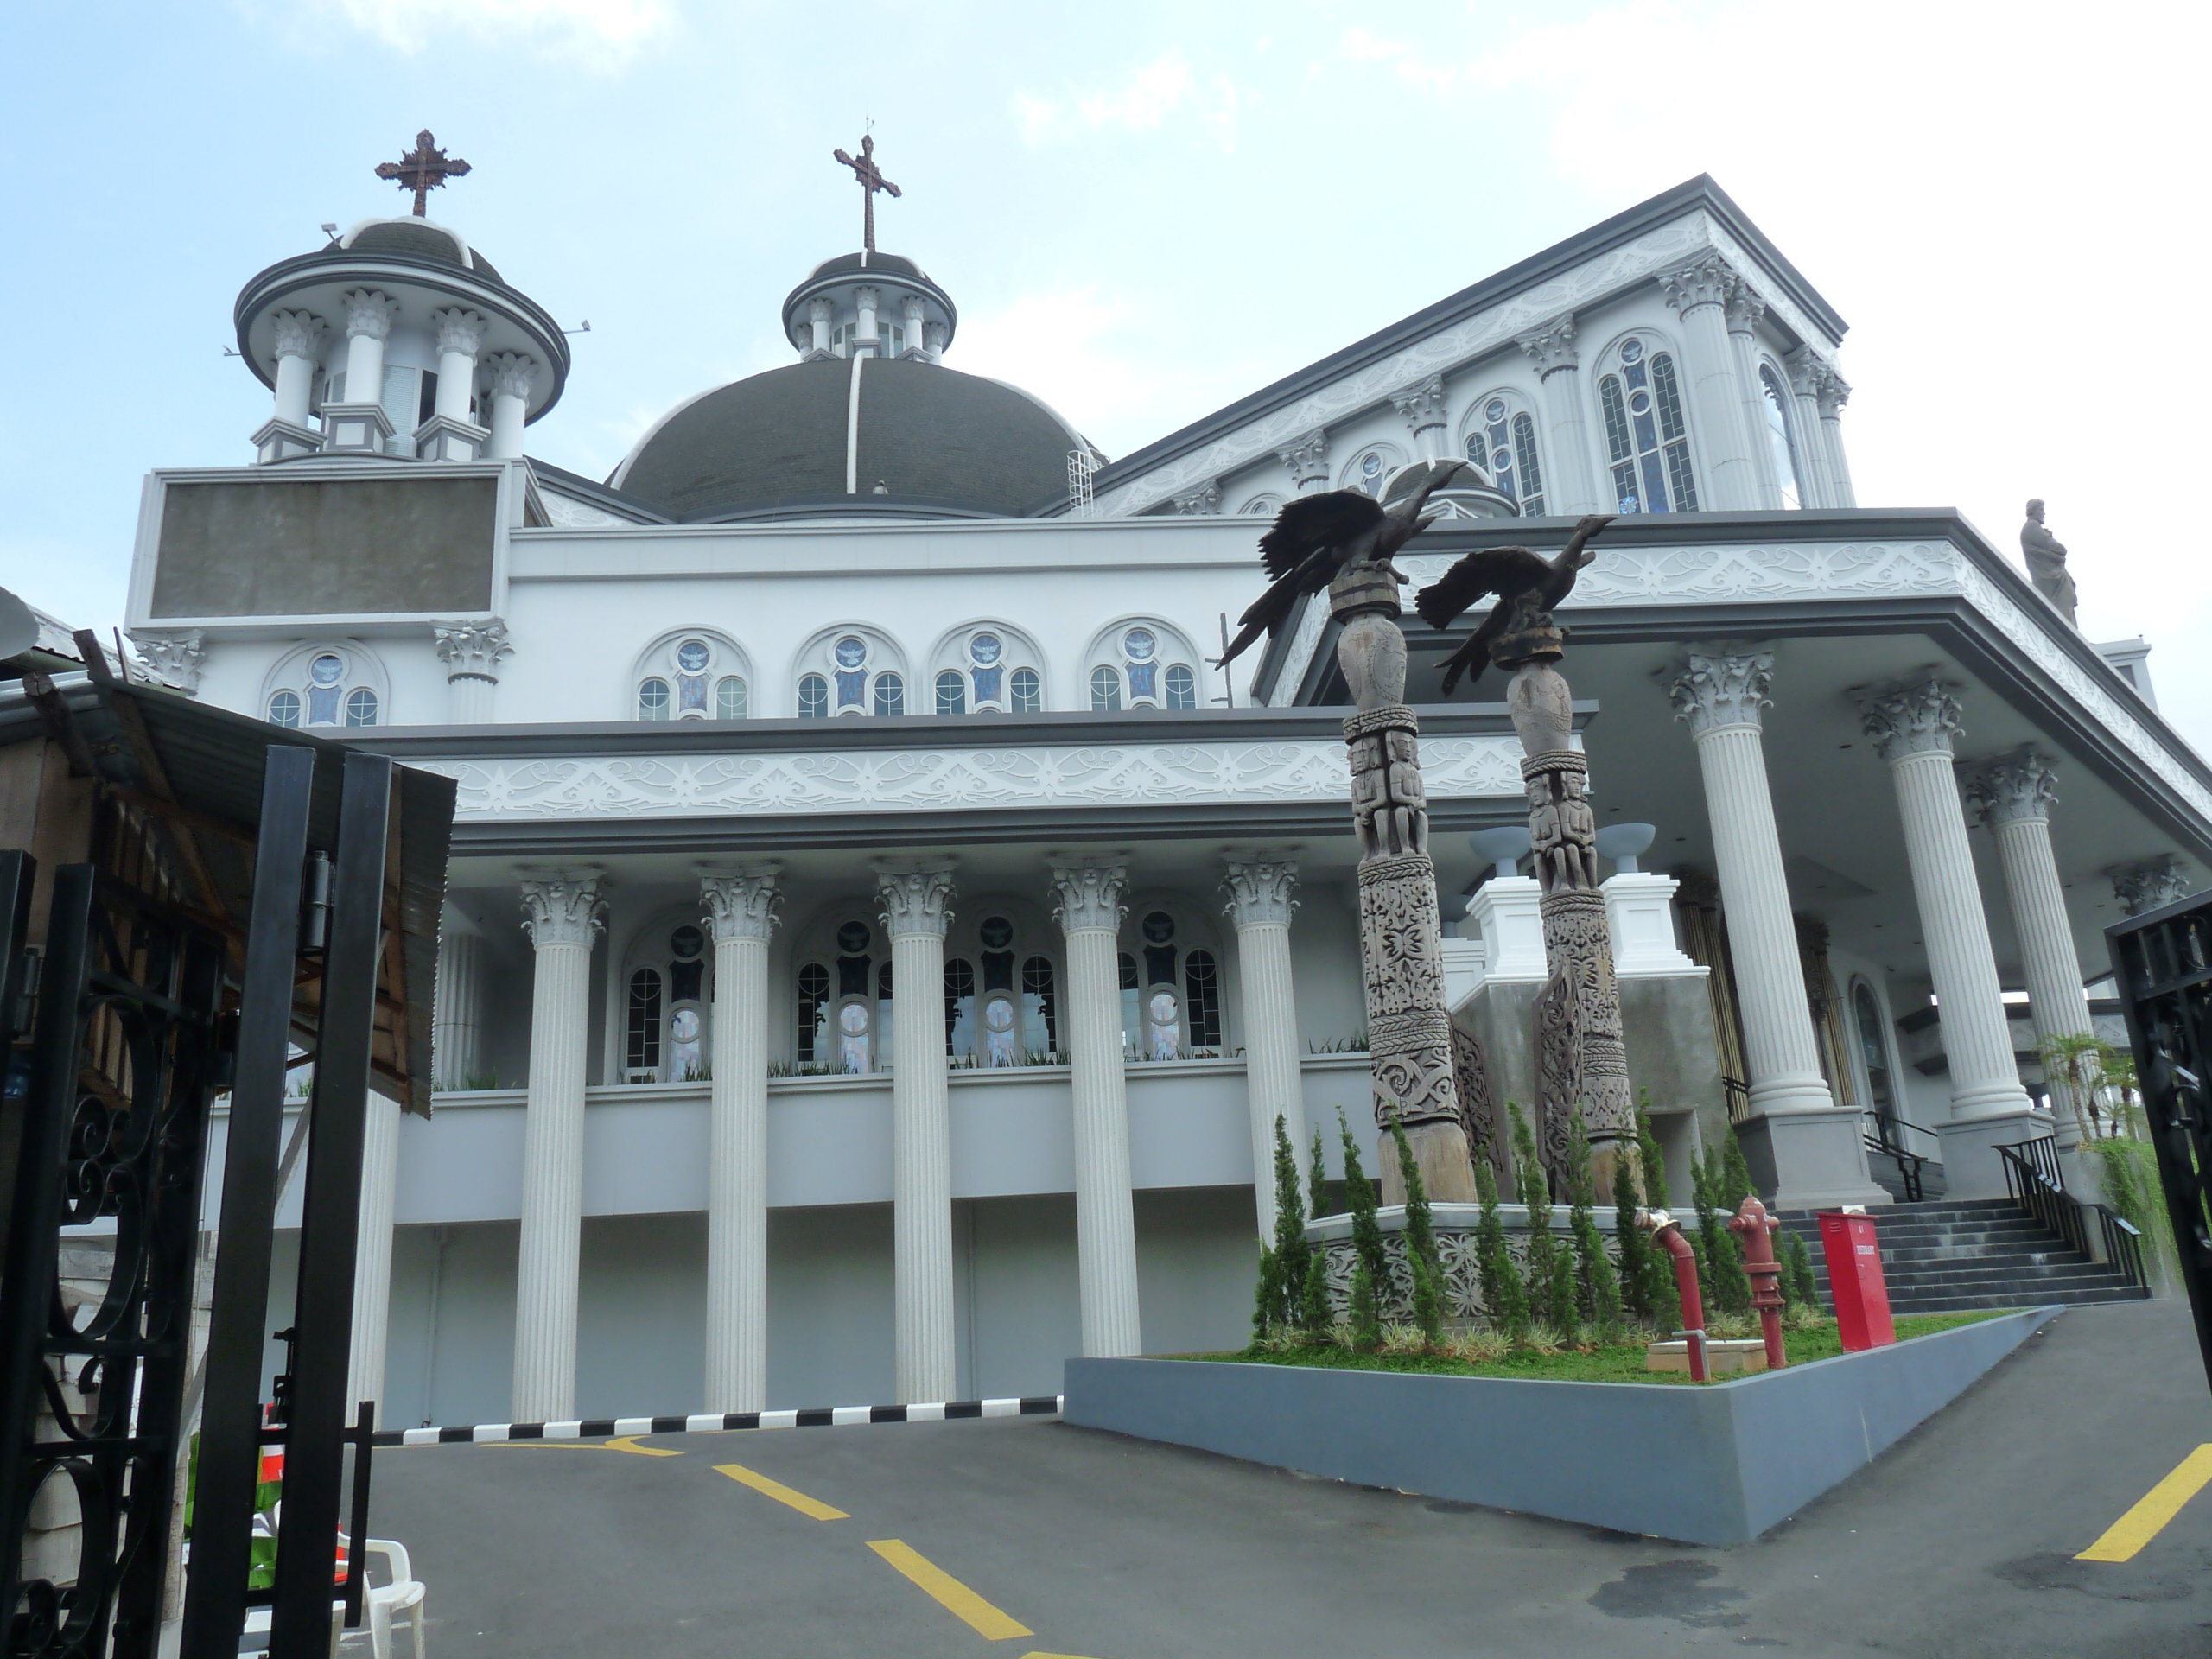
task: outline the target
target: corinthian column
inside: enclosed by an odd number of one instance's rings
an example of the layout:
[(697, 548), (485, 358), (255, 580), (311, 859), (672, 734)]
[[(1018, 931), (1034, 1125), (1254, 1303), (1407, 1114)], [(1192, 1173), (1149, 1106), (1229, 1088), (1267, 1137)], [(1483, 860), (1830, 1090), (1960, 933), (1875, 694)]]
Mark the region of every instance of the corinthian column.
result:
[(1818, 378), (1817, 406), (1820, 416), (1820, 431), (1833, 494), (1833, 505), (1845, 508), (1857, 505), (1840, 431), (1840, 415), (1852, 389), (1837, 372), (1823, 365)]
[(400, 1105), (388, 1096), (372, 1090), (366, 1096), (352, 1331), (346, 1400), (350, 1403), (365, 1400), (376, 1402), (378, 1426), (382, 1427), (396, 1191)]
[(309, 417), (313, 373), (326, 324), (310, 313), (279, 310), (271, 315), (276, 358), (275, 418), (296, 429), (305, 429)]
[(435, 985), (433, 1036), (434, 1088), (442, 1090), (467, 1090), (480, 1069), (481, 936), (475, 924), (448, 904), (442, 916)]
[(1821, 1073), (1763, 749), (1763, 709), (1768, 705), (1774, 663), (1771, 652), (1718, 643), (1692, 648), (1667, 686), (1678, 718), (1688, 723), (1700, 763), (1741, 1010), (1743, 1046), (1749, 1085), (1749, 1116), (1738, 1131), (1758, 1185), (1777, 1208), (1890, 1201), (1868, 1174), (1858, 1112), (1837, 1109)]
[(1128, 880), (1125, 866), (1086, 863), (1051, 868), (1058, 919), (1065, 933), (1069, 985), (1064, 1015), (1070, 1048), (1078, 1236), (1078, 1262), (1083, 1351), (1085, 1357), (1123, 1357), (1141, 1351), (1116, 944)]
[(1756, 463), (1746, 440), (1732, 348), (1729, 342), (1725, 308), (1741, 281), (1732, 267), (1718, 254), (1708, 253), (1660, 277), (1668, 302), (1680, 315), (1693, 424), (1701, 442), (1712, 507), (1720, 510), (1756, 510), (1760, 505)]
[(2190, 882), (2185, 868), (2177, 855), (2166, 854), (2147, 861), (2113, 868), (2106, 872), (2125, 916), (2131, 917), (2179, 901), (2190, 893)]
[(603, 920), (602, 873), (588, 868), (536, 874), (522, 881), (521, 892), (535, 962), (524, 1160), (512, 1414), (514, 1421), (569, 1421), (574, 1407), (589, 973), (592, 946)]
[[(1996, 842), (2039, 1046), (2053, 1039), (2091, 1034), (2093, 1027), (2050, 833), (2049, 810), (2056, 798), (2054, 772), (2046, 760), (2024, 747), (2010, 754), (1960, 768), (1961, 788)], [(2063, 1154), (2077, 1147), (2082, 1138), (2078, 1116), (2088, 1103), (2075, 1101), (2062, 1078), (2049, 1076), (2057, 1148)]]
[(899, 1402), (942, 1402), (954, 1397), (957, 1388), (947, 1062), (942, 1023), (928, 1014), (944, 982), (944, 938), (950, 918), (951, 866), (948, 861), (877, 866), (880, 919), (892, 944), (893, 982), (916, 1012), (894, 1019), (893, 1029), (895, 1384)]
[(1758, 373), (1758, 353), (1756, 329), (1766, 307), (1745, 283), (1738, 282), (1726, 307), (1726, 318), (1746, 446), (1751, 457), (1762, 507), (1778, 512), (1783, 505)]
[(1291, 474), (1294, 493), (1302, 495), (1325, 491), (1328, 484), (1328, 435), (1325, 429), (1317, 429), (1276, 451), (1279, 458)]
[(504, 619), (493, 618), (484, 620), (435, 624), (436, 651), (447, 667), (449, 691), (449, 720), (456, 725), (491, 724), (499, 663), (514, 652)]
[(1236, 926), (1257, 1223), (1260, 1238), (1271, 1241), (1276, 1222), (1273, 1175), (1275, 1122), (1281, 1117), (1293, 1148), (1302, 1153), (1307, 1140), (1302, 1095), (1302, 1069), (1288, 935), (1298, 880), (1296, 864), (1286, 856), (1228, 859), (1224, 884), (1230, 897), (1225, 909)]
[(769, 1003), (767, 956), (780, 896), (779, 865), (761, 864), (701, 877), (702, 921), (714, 942), (704, 1410), (712, 1413), (760, 1411), (766, 1406), (767, 1076)]
[(1828, 460), (1827, 442), (1822, 428), (1818, 391), (1821, 378), (1828, 371), (1808, 346), (1801, 346), (1783, 359), (1797, 413), (1796, 429), (1800, 438), (1800, 496), (1804, 506), (1824, 508), (1840, 505)]
[(522, 454), (523, 435), (537, 366), (534, 359), (526, 354), (503, 353), (491, 357), (492, 416), (486, 455), (490, 458), (516, 458)]
[(1562, 315), (1518, 338), (1517, 342), (1538, 368), (1550, 437), (1551, 487), (1547, 498), (1554, 512), (1579, 514), (1599, 510), (1600, 501), (1593, 477), (1584, 415), (1574, 317)]
[(1445, 392), (1440, 374), (1391, 395), (1392, 406), (1406, 423), (1415, 458), (1420, 461), (1443, 460), (1448, 449)]
[(1866, 732), (1889, 766), (1895, 786), (1951, 1080), (1951, 1121), (1937, 1131), (1943, 1144), (1948, 1197), (1996, 1197), (2005, 1191), (2001, 1165), (1990, 1147), (2040, 1133), (2018, 1076), (1953, 763), (1961, 708), (1955, 689), (1931, 669), (1890, 684), (1855, 690)]

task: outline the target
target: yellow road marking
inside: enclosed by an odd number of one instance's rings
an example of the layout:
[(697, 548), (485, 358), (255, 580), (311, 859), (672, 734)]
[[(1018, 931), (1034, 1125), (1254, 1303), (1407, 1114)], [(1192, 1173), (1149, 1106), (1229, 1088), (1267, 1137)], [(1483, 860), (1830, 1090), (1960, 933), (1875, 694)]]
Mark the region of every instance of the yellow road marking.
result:
[(986, 1638), (995, 1640), (1031, 1636), (1033, 1632), (926, 1560), (899, 1540), (870, 1541), (868, 1547), (907, 1579)]
[(715, 1471), (816, 1520), (825, 1521), (849, 1518), (847, 1513), (809, 1497), (758, 1472), (736, 1464), (715, 1465)]
[(1048, 1653), (1039, 1650), (1033, 1650), (1028, 1654), (1022, 1656), (1022, 1659), (1080, 1659), (1079, 1656), (1073, 1656)]
[(2212, 1479), (2212, 1443), (2198, 1446), (2075, 1560), (2116, 1563), (2128, 1561), (2155, 1537), (2191, 1498)]
[(484, 1442), (486, 1446), (494, 1448), (607, 1450), (651, 1457), (673, 1457), (683, 1455), (682, 1452), (671, 1449), (645, 1447), (635, 1443), (639, 1437), (630, 1436), (598, 1442), (561, 1440), (529, 1440)]

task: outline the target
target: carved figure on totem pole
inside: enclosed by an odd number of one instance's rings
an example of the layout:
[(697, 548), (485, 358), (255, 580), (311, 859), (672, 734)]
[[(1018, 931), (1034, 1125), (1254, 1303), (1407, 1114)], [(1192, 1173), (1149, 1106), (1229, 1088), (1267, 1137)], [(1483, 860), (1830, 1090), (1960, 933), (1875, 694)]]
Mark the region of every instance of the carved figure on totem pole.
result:
[(1498, 598), (1489, 617), (1447, 663), (1443, 683), (1447, 694), (1464, 674), (1471, 682), (1492, 664), (1512, 672), (1507, 700), (1520, 741), (1550, 980), (1539, 1002), (1535, 1038), (1543, 1081), (1539, 1144), (1565, 1146), (1567, 1116), (1579, 1105), (1590, 1139), (1596, 1187), (1610, 1192), (1618, 1159), (1636, 1157), (1634, 1104), (1627, 1072), (1619, 1004), (1594, 843), (1597, 825), (1586, 795), (1587, 760), (1572, 746), (1572, 692), (1555, 666), (1564, 654), (1565, 635), (1550, 614), (1593, 556), (1588, 543), (1611, 520), (1596, 514), (1580, 520), (1562, 551), (1548, 561), (1522, 547), (1484, 549), (1464, 557), (1417, 597), (1419, 614), (1440, 629), (1486, 595)]

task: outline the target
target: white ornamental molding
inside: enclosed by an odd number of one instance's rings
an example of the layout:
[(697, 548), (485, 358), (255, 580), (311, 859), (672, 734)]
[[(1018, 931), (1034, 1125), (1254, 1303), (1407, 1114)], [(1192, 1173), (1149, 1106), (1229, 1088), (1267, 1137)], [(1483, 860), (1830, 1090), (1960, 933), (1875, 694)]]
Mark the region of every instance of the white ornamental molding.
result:
[(1054, 916), (1065, 934), (1093, 930), (1118, 934), (1121, 920), (1128, 912), (1124, 899), (1128, 887), (1127, 867), (1117, 864), (1100, 864), (1087, 861), (1078, 866), (1052, 865), (1051, 879), (1056, 899)]
[(2050, 806), (2056, 803), (2056, 773), (2049, 761), (2029, 747), (2024, 747), (2006, 754), (1976, 762), (1960, 763), (1958, 769), (1962, 797), (1984, 823), (1993, 826), (2027, 820), (2049, 820)]
[(1315, 428), (1276, 449), (1277, 457), (1290, 472), (1295, 493), (1305, 493), (1313, 484), (1327, 481), (1329, 439), (1325, 429)]
[(449, 682), (468, 677), (497, 683), (499, 664), (514, 652), (504, 619), (494, 618), (485, 620), (434, 623), (436, 652), (447, 667)]
[(1412, 386), (1403, 388), (1391, 394), (1390, 401), (1395, 412), (1403, 419), (1409, 433), (1417, 436), (1423, 430), (1446, 423), (1446, 399), (1442, 376), (1437, 373)]
[(2171, 854), (2106, 871), (2125, 915), (2131, 917), (2177, 902), (2189, 895), (2190, 884), (2183, 861), (2176, 855)]
[(494, 355), (488, 360), (493, 395), (528, 399), (534, 385), (537, 366), (534, 359), (526, 354), (507, 353)]
[(953, 915), (949, 905), (953, 894), (950, 860), (875, 863), (878, 898), (883, 907), (879, 918), (888, 936), (893, 938), (920, 935), (942, 938)]
[(1758, 729), (1763, 726), (1762, 710), (1769, 706), (1774, 661), (1772, 652), (1738, 647), (1713, 646), (1691, 649), (1666, 687), (1678, 719), (1688, 722), (1694, 739), (1713, 731), (1745, 727)]
[[(456, 817), (478, 822), (589, 818), (905, 813), (954, 810), (1230, 804), (1254, 801), (1341, 803), (1345, 785), (1341, 741), (1295, 740), (1274, 742), (1111, 745), (1065, 748), (892, 749), (836, 753), (410, 761), (456, 781)], [(1502, 735), (1427, 738), (1422, 744), (1425, 784), (1431, 799), (1513, 798), (1522, 794), (1517, 740)]]
[(701, 869), (700, 878), (701, 920), (715, 942), (744, 938), (768, 941), (779, 920), (781, 864), (768, 862), (740, 866), (729, 870)]
[(1931, 666), (1885, 684), (1853, 689), (1846, 693), (1859, 707), (1863, 728), (1885, 761), (1895, 763), (1920, 753), (1952, 753), (1955, 739), (1963, 732), (1961, 688), (1943, 679), (1939, 671)]
[(471, 310), (454, 308), (432, 312), (430, 320), (436, 332), (436, 344), (439, 353), (458, 353), (474, 359), (481, 350), (483, 339), (490, 326), (486, 318)]
[(1173, 502), (1173, 510), (1178, 515), (1187, 516), (1211, 515), (1219, 512), (1221, 493), (1218, 480), (1211, 480), (1199, 488), (1177, 496)]
[(1751, 334), (1767, 309), (1764, 300), (1746, 283), (1739, 282), (1728, 300), (1726, 307), (1726, 321), (1730, 333)]
[(554, 493), (544, 493), (540, 498), (549, 524), (555, 529), (590, 529), (624, 526), (626, 522), (601, 510)]
[(271, 314), (270, 320), (274, 328), (274, 355), (279, 359), (289, 356), (304, 359), (313, 364), (318, 354), (321, 339), (328, 327), (322, 319), (303, 311), (277, 311)]
[(1230, 896), (1224, 910), (1238, 930), (1257, 925), (1288, 926), (1300, 901), (1294, 897), (1299, 883), (1297, 863), (1287, 858), (1226, 859), (1223, 887)]
[(589, 949), (602, 925), (606, 911), (604, 872), (596, 867), (582, 867), (526, 873), (519, 886), (525, 918), (523, 925), (537, 949), (566, 945)]
[(346, 292), (340, 297), (346, 308), (346, 337), (366, 336), (381, 340), (386, 339), (400, 304), (378, 290), (353, 290)]
[(1553, 319), (1536, 328), (1516, 337), (1516, 342), (1536, 366), (1540, 382), (1558, 371), (1579, 368), (1575, 318), (1571, 314)]
[(197, 696), (207, 656), (204, 633), (194, 630), (168, 633), (135, 632), (129, 635), (156, 683), (189, 696)]
[(1815, 385), (1819, 410), (1823, 420), (1837, 416), (1847, 403), (1852, 389), (1840, 374), (1830, 365), (1821, 363), (1816, 366)]
[(1742, 280), (1737, 267), (1726, 257), (1717, 251), (1710, 251), (1658, 275), (1657, 279), (1665, 294), (1667, 305), (1683, 314), (1704, 305), (1727, 306), (1738, 292)]

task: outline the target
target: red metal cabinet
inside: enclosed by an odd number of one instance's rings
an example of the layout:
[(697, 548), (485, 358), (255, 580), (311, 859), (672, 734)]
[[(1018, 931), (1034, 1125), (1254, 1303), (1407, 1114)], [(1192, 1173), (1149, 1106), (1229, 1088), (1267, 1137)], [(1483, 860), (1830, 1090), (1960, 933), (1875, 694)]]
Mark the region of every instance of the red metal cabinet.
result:
[(1894, 1344), (1895, 1337), (1873, 1217), (1840, 1211), (1822, 1211), (1816, 1215), (1843, 1349), (1854, 1351)]

